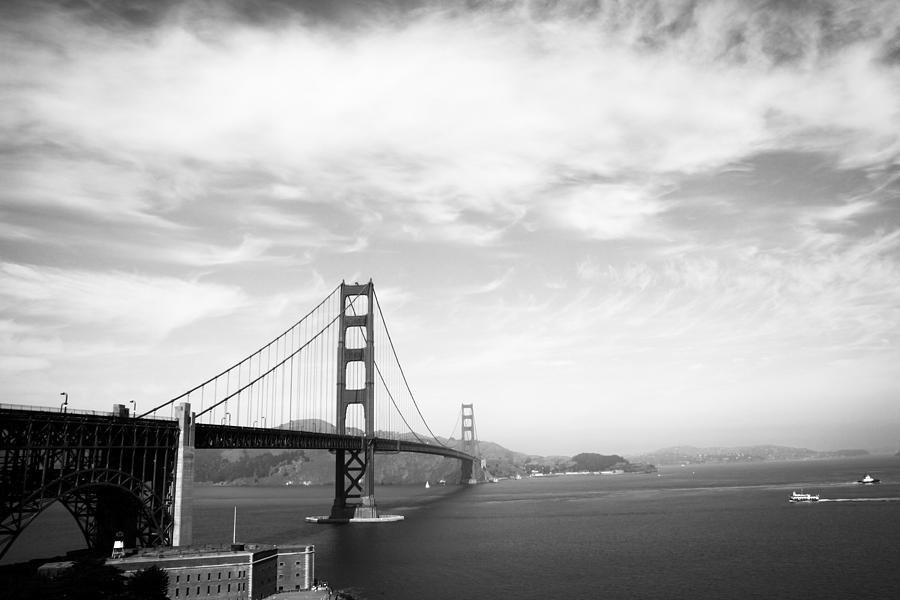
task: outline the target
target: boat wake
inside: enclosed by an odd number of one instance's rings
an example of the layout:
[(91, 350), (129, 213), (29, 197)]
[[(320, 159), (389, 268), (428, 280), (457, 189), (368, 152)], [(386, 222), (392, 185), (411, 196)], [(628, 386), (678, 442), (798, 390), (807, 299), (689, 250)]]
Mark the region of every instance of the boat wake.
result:
[(877, 498), (822, 498), (817, 502), (889, 502), (900, 502), (900, 497), (881, 497)]

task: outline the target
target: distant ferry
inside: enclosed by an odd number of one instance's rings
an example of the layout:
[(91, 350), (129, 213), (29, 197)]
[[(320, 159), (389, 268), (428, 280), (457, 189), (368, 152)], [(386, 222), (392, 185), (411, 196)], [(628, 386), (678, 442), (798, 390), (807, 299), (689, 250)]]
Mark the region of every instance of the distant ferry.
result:
[(794, 491), (789, 499), (789, 501), (793, 503), (800, 502), (815, 502), (820, 500), (819, 495), (814, 495), (806, 493), (798, 493)]
[(860, 480), (858, 480), (858, 483), (865, 484), (876, 484), (880, 482), (880, 479), (874, 478), (869, 473), (865, 473), (864, 477)]

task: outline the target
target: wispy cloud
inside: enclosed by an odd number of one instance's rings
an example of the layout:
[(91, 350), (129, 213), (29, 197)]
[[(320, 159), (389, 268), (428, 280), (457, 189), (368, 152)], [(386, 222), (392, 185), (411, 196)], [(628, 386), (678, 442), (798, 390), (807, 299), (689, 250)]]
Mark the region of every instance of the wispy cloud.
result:
[(654, 237), (662, 235), (653, 218), (666, 210), (665, 204), (658, 198), (659, 193), (633, 185), (594, 184), (560, 191), (559, 197), (551, 200), (543, 207), (549, 222), (554, 222), (565, 229), (579, 232), (590, 238), (601, 239), (612, 239)]
[[(270, 189), (273, 199), (336, 198), (365, 194), (390, 213), (396, 199), (416, 200), (416, 206), (432, 206), (419, 227), (444, 233), (471, 206), (483, 211), (523, 212), (521, 206), (553, 204), (561, 183), (567, 184), (571, 216), (554, 222), (602, 237), (630, 232), (642, 215), (655, 213), (654, 205), (609, 210), (595, 177), (618, 177), (624, 206), (631, 204), (639, 182), (669, 173), (711, 171), (767, 149), (816, 149), (837, 153), (848, 166), (891, 161), (898, 153), (900, 79), (882, 59), (889, 34), (849, 35), (850, 28), (865, 10), (835, 12), (832, 34), (821, 30), (818, 12), (777, 10), (771, 15), (788, 34), (774, 38), (761, 15), (767, 10), (742, 2), (667, 5), (645, 3), (630, 11), (611, 8), (572, 18), (556, 10), (476, 13), (423, 12), (396, 25), (377, 21), (348, 38), (299, 19), (269, 31), (213, 18), (202, 31), (190, 19), (166, 20), (150, 36), (42, 17), (17, 24), (4, 81), (8, 101), (2, 124), (19, 138), (60, 141), (74, 148), (102, 148), (131, 158), (122, 171), (136, 173), (168, 156), (214, 164), (256, 164), (283, 174), (283, 182)], [(55, 167), (51, 181), (68, 190), (71, 203), (96, 176), (77, 176)], [(134, 204), (134, 184), (121, 189), (81, 193), (82, 199), (117, 196), (102, 202), (104, 208)], [(867, 9), (890, 24), (900, 19), (885, 3)], [(487, 239), (461, 223), (455, 238)], [(21, 186), (33, 192), (40, 187), (31, 179)], [(580, 174), (577, 180), (560, 179), (566, 172)], [(393, 234), (419, 235), (414, 227)], [(838, 50), (821, 51), (826, 41)]]
[(174, 330), (197, 320), (232, 313), (246, 301), (245, 297), (239, 288), (166, 277), (153, 277), (120, 272), (96, 272), (4, 263), (0, 267), (0, 299), (4, 313), (15, 311), (26, 319), (38, 321), (51, 319), (62, 327), (70, 325), (100, 326), (109, 333), (154, 340), (161, 339)]
[(270, 241), (249, 236), (245, 236), (238, 246), (231, 248), (218, 247), (207, 244), (182, 244), (178, 249), (163, 250), (162, 254), (167, 256), (174, 262), (194, 266), (211, 266), (233, 264), (237, 263), (244, 264), (262, 260), (272, 244)]

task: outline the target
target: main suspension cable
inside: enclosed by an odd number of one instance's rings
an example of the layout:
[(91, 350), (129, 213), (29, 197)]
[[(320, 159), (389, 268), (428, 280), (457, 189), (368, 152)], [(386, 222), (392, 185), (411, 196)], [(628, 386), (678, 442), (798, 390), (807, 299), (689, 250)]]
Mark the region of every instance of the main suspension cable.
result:
[(448, 447), (440, 441), (431, 429), (425, 419), (411, 390), (398, 356), (385, 321), (383, 313), (377, 295), (373, 288), (373, 294), (375, 301), (390, 347), (404, 384), (415, 407), (424, 425), (438, 445), (444, 447)]
[(336, 288), (329, 293), (319, 304), (272, 341), (264, 345), (256, 351), (214, 376), (185, 392), (163, 403), (156, 407), (141, 414), (136, 418), (142, 418), (150, 414), (154, 413), (158, 410), (172, 404), (178, 400), (204, 387), (215, 380), (225, 375), (268, 347), (277, 340), (286, 335), (312, 315), (328, 301), (333, 297), (336, 292), (341, 288), (340, 283)]

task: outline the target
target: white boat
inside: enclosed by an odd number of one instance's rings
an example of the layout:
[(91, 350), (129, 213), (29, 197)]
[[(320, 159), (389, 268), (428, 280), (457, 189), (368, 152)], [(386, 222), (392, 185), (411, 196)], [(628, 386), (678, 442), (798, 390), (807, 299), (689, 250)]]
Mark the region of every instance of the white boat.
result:
[(865, 473), (864, 477), (858, 481), (858, 483), (865, 484), (875, 484), (880, 483), (880, 479), (872, 477), (869, 473)]
[(819, 501), (820, 498), (819, 495), (814, 495), (807, 493), (799, 493), (794, 491), (789, 499), (789, 501), (793, 503), (800, 502), (814, 502)]
[(431, 488), (430, 487), (430, 483), (427, 481), (426, 480), (425, 487), (427, 489)]

